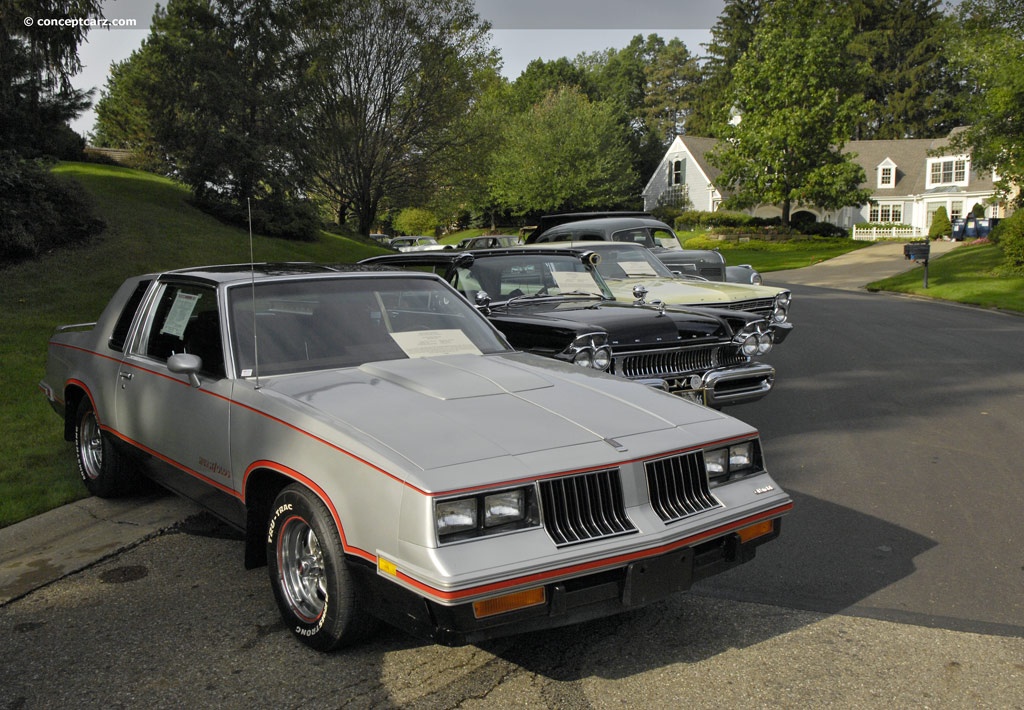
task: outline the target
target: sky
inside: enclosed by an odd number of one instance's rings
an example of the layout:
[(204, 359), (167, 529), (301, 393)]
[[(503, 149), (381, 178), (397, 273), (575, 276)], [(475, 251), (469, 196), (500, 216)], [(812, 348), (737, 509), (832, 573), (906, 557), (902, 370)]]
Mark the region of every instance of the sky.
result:
[[(492, 24), (492, 44), (503, 57), (503, 75), (513, 80), (535, 59), (550, 60), (608, 49), (625, 47), (635, 35), (657, 34), (666, 39), (677, 37), (696, 55), (702, 52), (701, 45), (711, 41), (710, 30), (724, 6), (725, 0), (474, 0), (478, 14)], [(76, 88), (96, 90), (92, 100), (97, 100), (108, 78), (110, 64), (127, 59), (148, 34), (150, 21), (158, 0), (104, 0), (104, 18), (119, 23), (134, 23), (135, 28), (92, 29), (78, 51), (84, 68), (74, 81)], [(94, 129), (95, 113), (90, 109), (70, 125), (84, 136)]]

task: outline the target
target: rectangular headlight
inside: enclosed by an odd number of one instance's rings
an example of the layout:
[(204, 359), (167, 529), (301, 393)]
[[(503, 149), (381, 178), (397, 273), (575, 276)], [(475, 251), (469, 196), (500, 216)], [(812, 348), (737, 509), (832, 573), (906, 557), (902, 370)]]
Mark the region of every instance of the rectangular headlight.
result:
[(705, 465), (708, 477), (713, 482), (721, 483), (760, 471), (762, 467), (758, 442), (756, 438), (725, 447), (704, 451)]
[(438, 542), (442, 544), (531, 527), (539, 526), (539, 515), (533, 485), (524, 487), (495, 491), (485, 491), (469, 496), (434, 501), (434, 516)]
[(468, 498), (439, 501), (435, 503), (435, 518), (437, 530), (439, 537), (476, 529), (478, 517), (477, 498)]

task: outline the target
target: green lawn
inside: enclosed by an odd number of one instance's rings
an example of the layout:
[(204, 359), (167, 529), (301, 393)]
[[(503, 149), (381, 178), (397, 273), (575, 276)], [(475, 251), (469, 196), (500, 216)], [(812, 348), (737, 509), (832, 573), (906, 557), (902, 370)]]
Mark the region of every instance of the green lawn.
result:
[(767, 272), (806, 267), (870, 245), (870, 242), (833, 238), (811, 237), (789, 241), (767, 241), (753, 240), (745, 242), (736, 242), (698, 239), (696, 244), (690, 239), (703, 233), (690, 233), (684, 232), (679, 234), (680, 241), (688, 248), (715, 248), (720, 250), (729, 265), (749, 264), (761, 272)]
[(1011, 276), (1003, 274), (1000, 268), (1004, 256), (997, 246), (989, 244), (976, 245), (963, 245), (937, 259), (930, 260), (928, 268), (928, 288), (924, 289), (922, 269), (917, 269), (867, 285), (868, 290), (877, 291), (881, 290), (912, 294), (957, 302), (1020, 312), (1024, 312), (1024, 276)]
[[(0, 367), (0, 431), (0, 528), (84, 496), (86, 490), (78, 479), (72, 448), (61, 438), (61, 424), (36, 386), (43, 376), (47, 341), (57, 325), (95, 320), (116, 288), (127, 276), (150, 271), (213, 263), (249, 262), (249, 243), (247, 231), (228, 226), (190, 206), (188, 191), (170, 181), (150, 174), (117, 167), (72, 163), (59, 166), (56, 173), (81, 183), (95, 199), (98, 214), (107, 224), (107, 230), (88, 246), (51, 252), (40, 259), (3, 268), (0, 277)], [(317, 242), (301, 243), (256, 236), (252, 242), (256, 261), (294, 260), (348, 262), (385, 251), (379, 248), (324, 232)]]

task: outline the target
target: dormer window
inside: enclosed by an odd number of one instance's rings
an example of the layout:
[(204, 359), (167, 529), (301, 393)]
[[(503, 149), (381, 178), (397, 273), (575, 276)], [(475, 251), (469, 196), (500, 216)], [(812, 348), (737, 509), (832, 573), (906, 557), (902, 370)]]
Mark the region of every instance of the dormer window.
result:
[(891, 159), (887, 158), (878, 166), (878, 188), (894, 188), (896, 177), (896, 165)]
[(967, 160), (963, 158), (940, 158), (929, 161), (929, 173), (928, 186), (956, 185), (967, 186)]
[(685, 171), (686, 165), (685, 160), (675, 160), (670, 163), (669, 185), (672, 186), (681, 185), (685, 183)]

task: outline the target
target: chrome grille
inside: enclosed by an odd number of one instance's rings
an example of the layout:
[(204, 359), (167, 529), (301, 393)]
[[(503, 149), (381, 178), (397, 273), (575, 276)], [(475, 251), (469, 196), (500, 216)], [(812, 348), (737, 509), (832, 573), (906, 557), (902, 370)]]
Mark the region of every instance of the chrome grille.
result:
[(634, 532), (636, 528), (626, 516), (618, 468), (603, 471), (540, 481), (541, 505), (545, 529), (558, 546), (567, 545)]
[(652, 505), (660, 518), (667, 523), (722, 506), (711, 494), (702, 452), (698, 452), (647, 462), (645, 465), (648, 488)]
[(668, 376), (694, 372), (703, 372), (716, 366), (718, 345), (668, 350), (660, 350), (620, 355), (616, 353), (615, 362), (615, 374), (629, 378)]
[(761, 299), (756, 299), (719, 304), (707, 304), (716, 307), (725, 307), (734, 310), (748, 311), (766, 317), (770, 317), (774, 310), (774, 298), (765, 298)]

